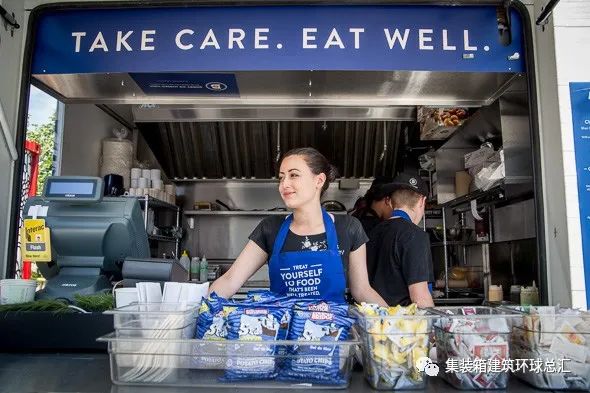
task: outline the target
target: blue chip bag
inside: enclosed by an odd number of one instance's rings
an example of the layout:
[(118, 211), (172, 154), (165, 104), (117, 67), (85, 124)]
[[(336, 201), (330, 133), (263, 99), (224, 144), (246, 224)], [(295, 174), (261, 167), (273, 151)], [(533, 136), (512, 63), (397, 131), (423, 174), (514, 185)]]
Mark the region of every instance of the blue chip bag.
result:
[(276, 341), (282, 335), (281, 322), (285, 322), (289, 310), (273, 307), (257, 307), (248, 306), (239, 307), (228, 316), (228, 339), (249, 341), (248, 345), (237, 343), (228, 347), (228, 356), (226, 364), (226, 371), (222, 381), (226, 382), (250, 380), (263, 380), (274, 379), (277, 374), (277, 366), (276, 361), (277, 345), (264, 343), (266, 341)]
[(302, 301), (300, 300), (294, 303), (294, 309), (296, 310), (329, 312), (345, 316), (349, 316), (349, 305), (345, 303), (340, 303), (329, 301), (319, 301), (315, 300), (309, 301)]
[(247, 302), (257, 302), (272, 301), (276, 299), (278, 295), (268, 290), (252, 290), (247, 293), (246, 303)]
[(227, 338), (227, 328), (226, 324), (227, 320), (227, 315), (236, 307), (236, 303), (220, 297), (213, 293), (208, 299), (204, 299), (201, 305), (194, 338), (208, 340), (223, 340)]
[[(340, 371), (341, 366), (339, 349), (338, 345), (294, 345), (290, 347), (278, 378), (282, 380), (333, 385), (341, 385), (346, 384), (346, 380)], [(349, 336), (354, 319), (348, 317), (337, 312), (294, 310), (287, 340), (302, 341), (323, 341), (328, 342), (345, 341)]]
[[(227, 340), (228, 335), (227, 322), (227, 318), (230, 313), (236, 309), (235, 303), (229, 301), (214, 294), (212, 294), (208, 299), (204, 299), (201, 306), (196, 328), (195, 338), (208, 341), (222, 341)], [(225, 346), (212, 343), (199, 343), (193, 346), (192, 367), (199, 369), (223, 369), (225, 364)]]

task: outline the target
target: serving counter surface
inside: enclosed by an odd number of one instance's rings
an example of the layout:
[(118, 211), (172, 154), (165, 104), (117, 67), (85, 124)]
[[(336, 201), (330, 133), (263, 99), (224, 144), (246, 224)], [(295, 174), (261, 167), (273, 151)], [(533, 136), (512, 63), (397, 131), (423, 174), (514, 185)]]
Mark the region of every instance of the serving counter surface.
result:
[[(211, 388), (179, 388), (157, 387), (119, 386), (111, 384), (109, 365), (109, 358), (107, 354), (97, 353), (62, 354), (58, 353), (32, 354), (5, 354), (0, 354), (0, 392), (98, 392), (127, 393), (136, 392), (147, 393), (166, 392), (170, 393), (177, 392), (185, 393), (198, 391), (211, 392)], [(350, 387), (345, 390), (317, 390), (315, 391), (346, 392), (357, 393), (369, 391), (373, 391), (365, 381), (362, 372), (355, 371), (353, 375)], [(442, 393), (461, 392), (448, 385), (439, 378), (431, 378), (424, 392), (429, 393)], [(542, 392), (511, 377), (507, 392), (514, 393)], [(219, 392), (271, 392), (292, 391), (292, 389), (255, 389), (233, 388), (220, 385)]]

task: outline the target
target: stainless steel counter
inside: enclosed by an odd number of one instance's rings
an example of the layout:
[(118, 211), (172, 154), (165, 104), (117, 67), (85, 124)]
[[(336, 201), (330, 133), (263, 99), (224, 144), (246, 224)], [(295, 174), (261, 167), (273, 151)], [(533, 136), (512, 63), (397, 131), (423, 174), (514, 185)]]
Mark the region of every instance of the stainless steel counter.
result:
[[(94, 392), (127, 393), (135, 392), (148, 393), (186, 393), (198, 391), (208, 392), (212, 389), (123, 386), (112, 385), (110, 378), (109, 359), (107, 354), (69, 354), (49, 353), (47, 354), (0, 354), (0, 392)], [(460, 392), (438, 378), (431, 378), (427, 387), (423, 392), (432, 393)], [(372, 390), (365, 381), (361, 372), (354, 372), (350, 387), (344, 392), (358, 393)], [(507, 392), (529, 393), (540, 391), (530, 387), (514, 378), (511, 378)], [(266, 390), (256, 389), (233, 388), (220, 385), (219, 392), (259, 392), (263, 391), (274, 392), (288, 392), (293, 390), (270, 389)], [(338, 392), (338, 390), (326, 390), (332, 392)]]

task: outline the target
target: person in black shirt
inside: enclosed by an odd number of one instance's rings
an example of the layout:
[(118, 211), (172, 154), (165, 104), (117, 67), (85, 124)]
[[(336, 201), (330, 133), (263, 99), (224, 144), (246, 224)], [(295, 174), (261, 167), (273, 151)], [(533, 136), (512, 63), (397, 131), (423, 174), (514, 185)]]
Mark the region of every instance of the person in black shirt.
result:
[(421, 307), (430, 307), (434, 305), (427, 283), (434, 281), (432, 259), (430, 249), (430, 241), (426, 232), (416, 225), (423, 218), (428, 188), (420, 177), (406, 174), (399, 174), (392, 183), (380, 186), (384, 192), (389, 192), (393, 204), (394, 210), (390, 218), (379, 224), (369, 234), (369, 242), (367, 246), (367, 258), (370, 284), (389, 305), (398, 305), (406, 306), (412, 303), (416, 303)]
[(393, 178), (386, 176), (378, 176), (373, 181), (369, 189), (362, 198), (359, 198), (352, 213), (353, 216), (359, 219), (366, 234), (369, 234), (372, 229), (383, 220), (389, 218), (393, 209), (389, 195), (381, 191), (381, 185), (391, 183)]
[(285, 204), (293, 212), (285, 217), (270, 216), (264, 219), (250, 235), (248, 242), (230, 269), (211, 285), (210, 290), (225, 298), (233, 296), (248, 279), (267, 262), (269, 270), (270, 291), (281, 296), (344, 302), (347, 288), (356, 301), (375, 303), (385, 306), (386, 302), (370, 287), (366, 267), (366, 237), (358, 220), (353, 217), (332, 215), (320, 206), (320, 198), (336, 175), (336, 170), (320, 152), (312, 148), (300, 148), (291, 150), (284, 155), (279, 166), (279, 180), (278, 191)]

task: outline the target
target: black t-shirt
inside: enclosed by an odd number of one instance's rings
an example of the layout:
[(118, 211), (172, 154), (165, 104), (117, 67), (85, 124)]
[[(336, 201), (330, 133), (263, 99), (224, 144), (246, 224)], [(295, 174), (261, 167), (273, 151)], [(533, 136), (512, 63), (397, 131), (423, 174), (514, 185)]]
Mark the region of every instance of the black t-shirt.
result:
[(369, 235), (369, 234), (373, 228), (379, 224), (382, 220), (372, 209), (369, 209), (369, 210), (365, 212), (359, 217), (358, 218), (361, 223), (366, 234)]
[(370, 233), (370, 239), (367, 245), (367, 262), (369, 274), (369, 280), (372, 286), (383, 298), (390, 305), (399, 305), (406, 306), (411, 304), (408, 286), (420, 282), (434, 282), (433, 265), (428, 234), (412, 223), (402, 218), (387, 219), (376, 226)]
[[(338, 240), (338, 249), (343, 261), (344, 270), (348, 271), (348, 265), (349, 255), (351, 251), (355, 251), (369, 240), (364, 231), (358, 219), (347, 215), (334, 215), (334, 224), (336, 229)], [(249, 239), (253, 241), (265, 251), (269, 256), (269, 260), (272, 253), (275, 239), (285, 219), (285, 216), (269, 216), (262, 220), (250, 235)], [(321, 251), (327, 249), (327, 242), (325, 232), (321, 234), (305, 236), (300, 236), (295, 234), (289, 230), (281, 252), (300, 251)]]

